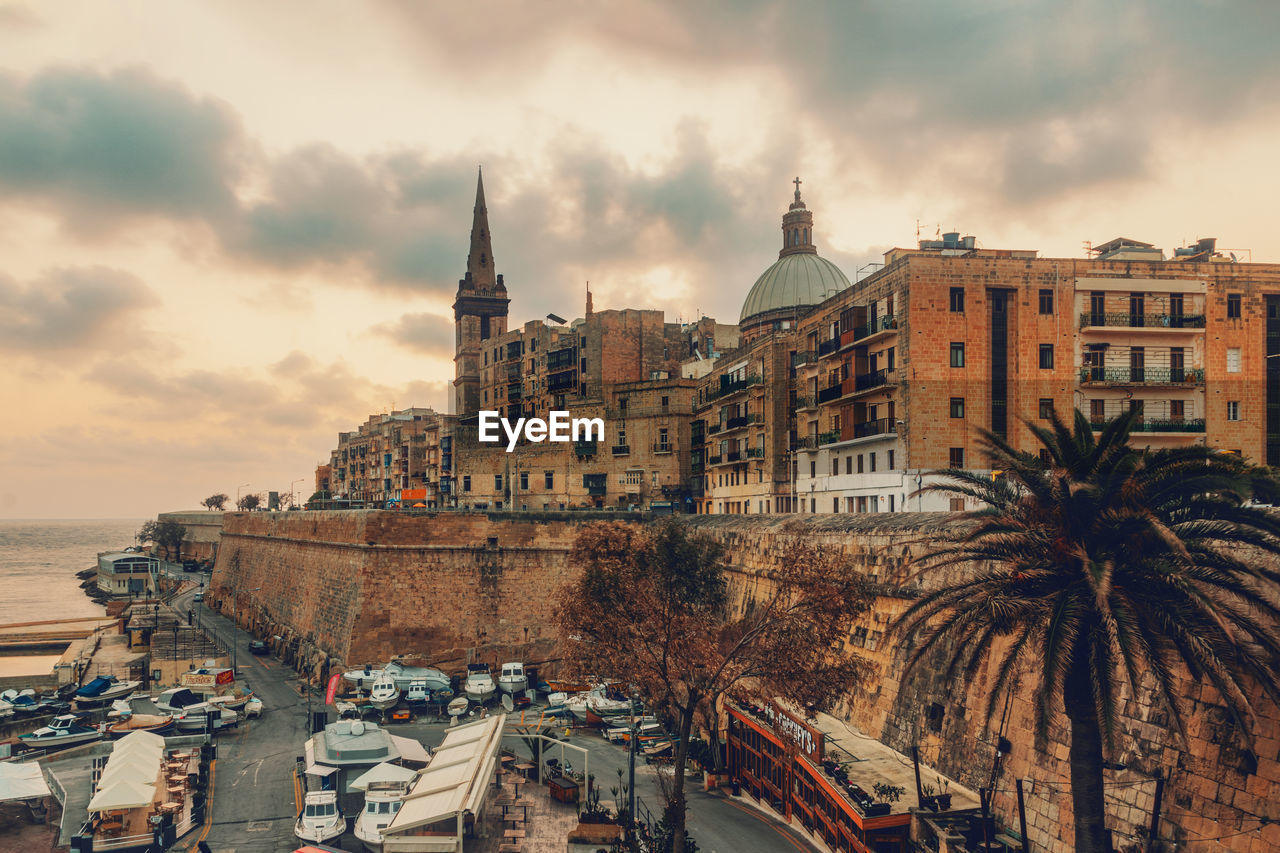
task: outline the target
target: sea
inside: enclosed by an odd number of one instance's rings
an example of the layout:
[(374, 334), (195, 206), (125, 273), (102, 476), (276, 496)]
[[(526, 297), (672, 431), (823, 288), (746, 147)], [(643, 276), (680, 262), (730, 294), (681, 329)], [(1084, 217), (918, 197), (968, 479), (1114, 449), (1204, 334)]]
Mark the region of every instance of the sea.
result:
[[(0, 625), (41, 620), (101, 615), (105, 610), (85, 596), (76, 573), (95, 566), (98, 552), (118, 550), (136, 543), (135, 535), (145, 519), (103, 519), (29, 520), (0, 519)], [(0, 658), (0, 676), (15, 665), (13, 660)], [(35, 661), (18, 662), (31, 665)]]

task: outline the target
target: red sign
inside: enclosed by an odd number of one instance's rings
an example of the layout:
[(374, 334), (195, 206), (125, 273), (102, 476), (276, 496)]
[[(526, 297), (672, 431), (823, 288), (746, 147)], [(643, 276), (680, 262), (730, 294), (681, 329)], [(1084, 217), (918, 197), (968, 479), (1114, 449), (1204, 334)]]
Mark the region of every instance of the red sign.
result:
[(235, 682), (235, 674), (234, 670), (228, 668), (218, 673), (215, 680), (217, 685), (230, 684)]
[(338, 672), (331, 676), (327, 686), (325, 704), (328, 705), (334, 703), (338, 686), (342, 678), (342, 673)]

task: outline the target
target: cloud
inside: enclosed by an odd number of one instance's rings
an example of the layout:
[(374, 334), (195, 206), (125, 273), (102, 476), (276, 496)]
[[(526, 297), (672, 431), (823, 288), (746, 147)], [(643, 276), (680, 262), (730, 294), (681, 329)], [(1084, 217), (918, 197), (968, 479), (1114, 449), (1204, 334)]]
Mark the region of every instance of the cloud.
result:
[(10, 195), (52, 204), (66, 226), (81, 235), (99, 235), (120, 229), (127, 219), (142, 216), (217, 221), (234, 208), (234, 188), (248, 147), (235, 117), (225, 105), (208, 98), (196, 98), (187, 91), (144, 70), (128, 69), (105, 75), (79, 69), (61, 68), (44, 71), (26, 79), (0, 74), (0, 189)]
[(140, 311), (157, 303), (153, 293), (141, 280), (128, 272), (102, 267), (75, 267), (52, 270), (25, 286), (0, 273), (0, 348), (17, 352), (77, 350), (93, 346), (116, 347), (127, 341), (130, 346), (138, 346), (148, 335), (136, 325)]
[(396, 321), (375, 326), (372, 331), (388, 338), (410, 350), (433, 356), (452, 357), (454, 353), (454, 324), (446, 318), (431, 314), (416, 313), (404, 315)]

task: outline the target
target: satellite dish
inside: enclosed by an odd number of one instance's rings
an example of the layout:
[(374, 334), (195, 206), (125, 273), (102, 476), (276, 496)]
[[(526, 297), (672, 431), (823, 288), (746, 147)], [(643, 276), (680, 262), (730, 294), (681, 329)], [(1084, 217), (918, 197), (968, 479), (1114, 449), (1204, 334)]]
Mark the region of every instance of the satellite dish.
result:
[(351, 735), (356, 736), (364, 735), (365, 730), (365, 726), (362, 720), (356, 720), (351, 723), (350, 730)]
[(510, 694), (503, 694), (501, 700), (502, 707), (508, 712), (512, 712), (514, 709), (514, 703)]

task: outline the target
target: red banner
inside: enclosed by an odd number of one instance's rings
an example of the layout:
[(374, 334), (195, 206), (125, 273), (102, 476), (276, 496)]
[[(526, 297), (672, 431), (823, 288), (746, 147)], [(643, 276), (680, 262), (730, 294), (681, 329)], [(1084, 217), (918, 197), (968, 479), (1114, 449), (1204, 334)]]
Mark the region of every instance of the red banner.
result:
[(325, 704), (330, 705), (334, 703), (338, 686), (342, 678), (342, 673), (339, 672), (332, 675), (328, 683), (326, 693)]

